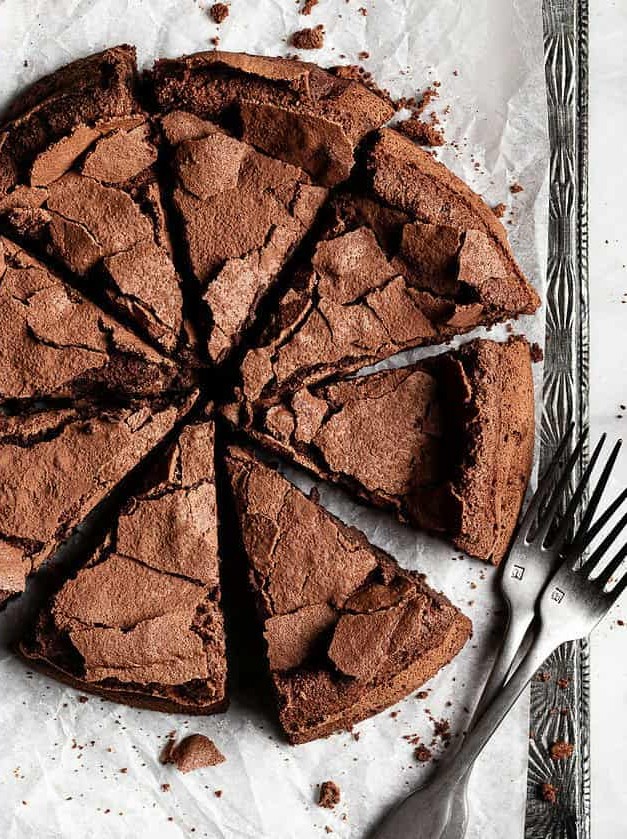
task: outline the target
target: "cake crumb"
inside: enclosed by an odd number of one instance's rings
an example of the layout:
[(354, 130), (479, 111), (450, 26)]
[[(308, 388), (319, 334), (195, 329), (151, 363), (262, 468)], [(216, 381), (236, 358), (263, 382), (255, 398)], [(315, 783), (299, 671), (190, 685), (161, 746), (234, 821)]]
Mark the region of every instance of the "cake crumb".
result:
[(548, 782), (543, 782), (540, 787), (540, 795), (541, 799), (550, 804), (555, 804), (557, 800), (557, 796), (558, 788), (552, 784)]
[(333, 780), (328, 780), (321, 783), (318, 803), (321, 808), (333, 809), (340, 801), (341, 796), (339, 787)]
[(313, 28), (304, 28), (293, 33), (290, 40), (291, 45), (297, 49), (308, 50), (313, 50), (322, 48), (324, 44), (324, 26), (320, 24)]
[(215, 23), (220, 24), (229, 16), (230, 11), (229, 6), (225, 3), (219, 2), (213, 4), (210, 8), (210, 15)]
[(416, 694), (416, 698), (422, 700), (427, 699), (429, 695), (429, 691), (427, 690), (421, 690)]
[(549, 750), (551, 758), (555, 760), (563, 760), (571, 757), (574, 751), (574, 745), (564, 741), (557, 741), (552, 744), (551, 745)]
[(369, 59), (370, 55), (371, 54), (367, 51), (362, 51), (358, 53), (358, 58), (361, 60), (365, 60)]
[(305, 0), (301, 9), (300, 12), (303, 15), (310, 15), (314, 7), (318, 4), (319, 0)]
[(530, 346), (530, 351), (532, 362), (536, 363), (540, 362), (544, 359), (544, 355), (543, 351), (541, 347), (537, 342), (533, 342)]
[(501, 202), (491, 208), (494, 215), (498, 218), (503, 218), (506, 210), (506, 205)]
[(510, 191), (512, 194), (516, 194), (521, 192), (525, 190), (524, 189), (523, 187), (519, 182), (515, 182), (510, 185)]
[(414, 756), (419, 762), (424, 763), (430, 761), (432, 757), (432, 752), (429, 748), (424, 745), (419, 745), (414, 751)]
[(570, 678), (566, 677), (563, 677), (557, 680), (557, 684), (560, 689), (567, 689), (570, 684)]
[(161, 785), (161, 789), (163, 792), (167, 792), (170, 791), (171, 788), (169, 783), (162, 783)]
[(216, 789), (218, 790), (214, 790), (214, 796), (218, 798), (221, 798), (223, 793), (224, 792), (220, 789)]
[(161, 763), (168, 764), (175, 764), (178, 770), (185, 773), (199, 769), (224, 763), (226, 759), (211, 740), (206, 736), (199, 734), (191, 734), (186, 737), (175, 746), (173, 738), (169, 738), (160, 756)]
[(536, 680), (545, 683), (551, 680), (551, 675), (550, 671), (539, 671), (536, 675)]
[(395, 128), (418, 144), (432, 147), (444, 146), (444, 136), (441, 130), (431, 124), (412, 116), (406, 120), (399, 122)]
[(89, 701), (89, 697), (82, 695), (78, 697), (78, 702), (82, 704), (84, 704), (88, 702)]

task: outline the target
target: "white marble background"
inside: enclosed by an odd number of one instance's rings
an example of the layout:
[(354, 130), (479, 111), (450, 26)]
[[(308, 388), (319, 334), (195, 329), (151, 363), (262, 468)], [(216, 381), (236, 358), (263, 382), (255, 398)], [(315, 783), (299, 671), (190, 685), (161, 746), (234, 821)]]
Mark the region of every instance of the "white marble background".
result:
[[(590, 282), (591, 304), (591, 385), (590, 404), (591, 430), (594, 440), (605, 430), (611, 438), (627, 437), (627, 412), (619, 406), (627, 404), (627, 235), (623, 198), (627, 191), (627, 168), (624, 161), (625, 135), (627, 131), (627, 60), (625, 52), (625, 38), (627, 34), (627, 3), (623, 0), (591, 0), (590, 103)], [(627, 747), (627, 626), (617, 625), (617, 619), (627, 621), (627, 594), (593, 636), (591, 652), (592, 670), (591, 702), (592, 706), (591, 756), (592, 762), (592, 839), (618, 839), (627, 835), (627, 789), (622, 768)], [(616, 492), (627, 484), (627, 452), (623, 452), (611, 490)]]

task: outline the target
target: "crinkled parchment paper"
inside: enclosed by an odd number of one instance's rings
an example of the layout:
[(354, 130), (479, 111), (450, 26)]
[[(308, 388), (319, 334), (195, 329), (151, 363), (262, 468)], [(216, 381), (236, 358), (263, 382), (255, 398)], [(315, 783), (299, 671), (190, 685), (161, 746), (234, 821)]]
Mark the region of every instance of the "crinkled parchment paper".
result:
[[(495, 571), (480, 562), (456, 557), (454, 549), (348, 501), (341, 493), (321, 485), (321, 502), (407, 566), (427, 572), (431, 585), (444, 591), (474, 621), (474, 636), (457, 660), (429, 684), (428, 700), (411, 697), (358, 727), (359, 741), (347, 733), (299, 747), (286, 746), (264, 704), (236, 696), (226, 716), (191, 719), (129, 709), (93, 698), (81, 703), (76, 692), (30, 672), (5, 648), (20, 611), (14, 603), (0, 620), (0, 724), (0, 836), (4, 839), (163, 837), (247, 837), (275, 839), (322, 837), (327, 825), (337, 837), (362, 837), (392, 803), (427, 777), (433, 765), (418, 763), (404, 734), (418, 734), (428, 746), (434, 730), (425, 710), (450, 720), (454, 736), (463, 729), (491, 661), (502, 626), (501, 605), (494, 591)], [(294, 0), (232, 0), (230, 17), (218, 28), (208, 17), (208, 3), (191, 0), (0, 0), (0, 108), (27, 83), (80, 56), (123, 41), (137, 44), (140, 64), (148, 66), (155, 56), (172, 56), (207, 48), (218, 33), (224, 49), (273, 54), (289, 53), (288, 35), (299, 28), (325, 23), (326, 47), (305, 56), (322, 64), (363, 63), (394, 96), (410, 95), (439, 80), (441, 97), (433, 104), (440, 113), (450, 104), (450, 113), (443, 117), (447, 139), (456, 141), (438, 155), (492, 204), (505, 202), (508, 228), (516, 255), (538, 288), (542, 289), (547, 223), (547, 141), (540, 3), (513, 0), (322, 0), (309, 17), (300, 16)], [(527, 751), (527, 706), (523, 699), (486, 752), (473, 775), (471, 837), (516, 839), (523, 831)], [(213, 738), (228, 760), (220, 766), (183, 776), (156, 759), (166, 733), (200, 731)], [(332, 812), (316, 805), (316, 783), (334, 779), (342, 789), (342, 803)], [(518, 322), (515, 327), (542, 344), (543, 315)], [(525, 191), (513, 196), (508, 187), (519, 180)], [(297, 483), (306, 488), (312, 484), (300, 475)], [(504, 337), (505, 331), (494, 329), (492, 337)], [(540, 365), (535, 365), (536, 385), (540, 380)]]

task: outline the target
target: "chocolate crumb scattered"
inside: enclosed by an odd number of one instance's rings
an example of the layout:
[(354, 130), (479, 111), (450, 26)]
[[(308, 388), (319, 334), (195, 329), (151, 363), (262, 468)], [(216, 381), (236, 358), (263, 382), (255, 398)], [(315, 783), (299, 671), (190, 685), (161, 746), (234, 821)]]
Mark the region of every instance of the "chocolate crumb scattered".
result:
[(501, 202), (491, 208), (493, 213), (496, 217), (500, 219), (504, 216), (506, 209), (506, 205)]
[(352, 736), (355, 741), (359, 741), (361, 734), (361, 733), (357, 731), (353, 731), (355, 732), (352, 732)]
[(358, 12), (364, 17), (368, 15), (368, 12), (366, 8), (364, 7), (359, 7)]
[(552, 744), (551, 745), (549, 750), (551, 758), (555, 760), (563, 760), (571, 757), (574, 751), (574, 745), (563, 741), (557, 741)]
[(358, 53), (358, 58), (361, 60), (366, 60), (370, 57), (370, 53), (367, 51), (362, 51)]
[(163, 792), (167, 792), (170, 791), (171, 787), (169, 783), (162, 783), (161, 785), (161, 789)]
[(80, 695), (78, 698), (78, 702), (82, 704), (84, 704), (88, 702), (89, 701), (89, 697)]
[(223, 793), (224, 792), (220, 789), (216, 789), (218, 790), (214, 790), (214, 796), (218, 798), (221, 798)]
[(419, 745), (414, 751), (414, 756), (419, 762), (424, 763), (430, 761), (432, 757), (432, 751), (427, 747), (423, 745)]
[(536, 675), (536, 681), (547, 683), (546, 682), (550, 681), (551, 677), (551, 671), (539, 671)]
[(539, 344), (537, 342), (533, 342), (530, 346), (530, 353), (532, 362), (537, 363), (543, 360), (544, 356), (543, 351)]
[(218, 2), (214, 4), (210, 7), (210, 15), (214, 22), (220, 25), (229, 15), (229, 6), (225, 3)]
[(555, 804), (557, 800), (557, 796), (558, 788), (552, 784), (548, 782), (543, 782), (540, 787), (540, 795), (541, 799), (550, 804)]
[(422, 700), (427, 699), (429, 695), (429, 691), (425, 690), (421, 690), (416, 694), (416, 698)]
[(171, 738), (162, 751), (160, 759), (162, 763), (174, 763), (178, 770), (185, 773), (199, 769), (224, 763), (226, 759), (208, 737), (200, 734), (193, 734), (186, 737), (176, 745)]
[(568, 687), (570, 683), (570, 678), (566, 677), (563, 677), (557, 680), (557, 684), (559, 688), (564, 689), (568, 688)]
[(320, 501), (320, 494), (319, 490), (317, 486), (312, 486), (309, 493), (309, 497), (314, 503), (318, 504)]
[(328, 780), (321, 783), (318, 803), (321, 808), (333, 809), (340, 801), (340, 788), (334, 781)]
[(318, 4), (319, 0), (305, 0), (301, 9), (300, 12), (303, 15), (310, 15), (314, 7)]
[(127, 774), (128, 772), (128, 768), (126, 767), (124, 767), (119, 770), (121, 774)]
[(313, 28), (306, 28), (297, 31), (292, 34), (290, 42), (296, 49), (309, 50), (313, 50), (322, 48), (324, 44), (324, 26), (320, 24)]
[(514, 183), (510, 185), (510, 191), (512, 194), (516, 194), (521, 192), (525, 190), (524, 189), (523, 186), (519, 183), (518, 182), (514, 182)]

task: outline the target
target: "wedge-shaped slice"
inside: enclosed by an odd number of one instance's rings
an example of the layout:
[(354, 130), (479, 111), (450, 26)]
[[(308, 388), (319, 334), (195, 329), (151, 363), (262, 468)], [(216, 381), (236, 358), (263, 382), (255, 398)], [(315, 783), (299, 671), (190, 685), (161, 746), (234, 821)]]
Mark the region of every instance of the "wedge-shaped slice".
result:
[(72, 409), (48, 411), (22, 416), (0, 416), (0, 605), (24, 589), (26, 578), (52, 556), (82, 520), (145, 456), (170, 430), (191, 406), (192, 396), (179, 405), (162, 408), (147, 405), (102, 413)]
[(327, 193), (327, 189), (311, 185), (311, 178), (301, 169), (262, 154), (248, 144), (229, 135), (212, 123), (201, 120), (191, 114), (178, 111), (166, 115), (162, 121), (164, 133), (172, 149), (172, 166), (175, 183), (172, 197), (182, 228), (187, 261), (200, 288), (203, 307), (204, 337), (210, 359), (217, 363), (223, 361), (236, 344), (243, 330), (253, 322), (258, 304), (274, 282), (285, 260), (309, 229)]
[[(151, 124), (132, 95), (131, 81), (127, 79), (123, 90), (117, 90), (118, 101), (103, 101), (101, 114), (69, 99), (70, 118), (62, 120), (53, 133), (42, 131), (37, 143), (30, 143), (28, 156), (20, 160), (15, 183), (0, 200), (0, 211), (15, 234), (34, 244), (76, 275), (78, 283), (98, 299), (105, 301), (139, 332), (168, 353), (189, 351), (179, 279), (175, 270), (155, 168), (158, 153)], [(104, 72), (96, 61), (89, 65), (95, 74)], [(3, 131), (11, 139), (15, 130), (10, 123)], [(64, 103), (67, 91), (56, 93)]]
[[(66, 65), (54, 73), (39, 80), (15, 100), (5, 115), (7, 121), (0, 129), (0, 196), (26, 180), (33, 160), (47, 146), (72, 133), (79, 123), (92, 124), (98, 120), (124, 116), (138, 109), (133, 92), (136, 70), (135, 48), (127, 45), (121, 45)], [(82, 133), (75, 136), (72, 146), (80, 148)], [(61, 152), (58, 159), (64, 159)]]
[(362, 192), (345, 191), (333, 199), (319, 238), (309, 255), (300, 257), (292, 267), (293, 279), (258, 345), (247, 353), (242, 366), (242, 388), (245, 397), (251, 401), (273, 399), (278, 392), (292, 391), (304, 384), (355, 370), (415, 346), (438, 343), (480, 325), (487, 325), (534, 311), (540, 301), (514, 261), (506, 241), (504, 229), (480, 198), (443, 166), (392, 130), (384, 130), (366, 158), (365, 169), (354, 182), (366, 184)]
[(20, 402), (45, 398), (123, 398), (156, 396), (166, 391), (187, 387), (192, 376), (178, 370), (175, 365), (62, 281), (60, 277), (13, 242), (0, 236), (0, 403), (11, 401)]
[(262, 621), (271, 675), (278, 699), (280, 720), (291, 743), (308, 741), (347, 727), (391, 705), (427, 681), (457, 654), (471, 634), (471, 622), (444, 597), (429, 588), (420, 574), (402, 570), (390, 556), (372, 546), (358, 530), (346, 526), (243, 448), (231, 448), (226, 457), (253, 587)]
[(91, 558), (73, 578), (63, 584), (39, 614), (30, 637), (21, 644), (21, 652), (38, 668), (69, 684), (121, 702), (162, 710), (209, 714), (227, 709), (225, 639), (221, 608), (218, 560), (216, 498), (214, 478), (214, 423), (210, 421), (187, 426), (154, 465), (138, 493), (132, 496)]
[(205, 118), (215, 119), (237, 128), (242, 139), (273, 157), (303, 168), (318, 183), (331, 186), (347, 178), (353, 165), (355, 148), (364, 136), (390, 119), (394, 112), (391, 104), (356, 80), (339, 77), (313, 64), (291, 59), (212, 51), (177, 58), (157, 60), (152, 75), (154, 95), (162, 111), (181, 109)]
[(458, 351), (439, 355), (412, 366), (300, 389), (272, 407), (260, 406), (248, 423), (249, 433), (262, 444), (304, 466), (315, 475), (339, 484), (368, 503), (394, 510), (402, 520), (440, 534), (468, 553), (497, 564), (506, 552), (517, 520), (531, 470), (534, 439), (534, 399), (529, 345), (523, 338), (513, 338), (504, 344), (483, 340), (472, 341)]

